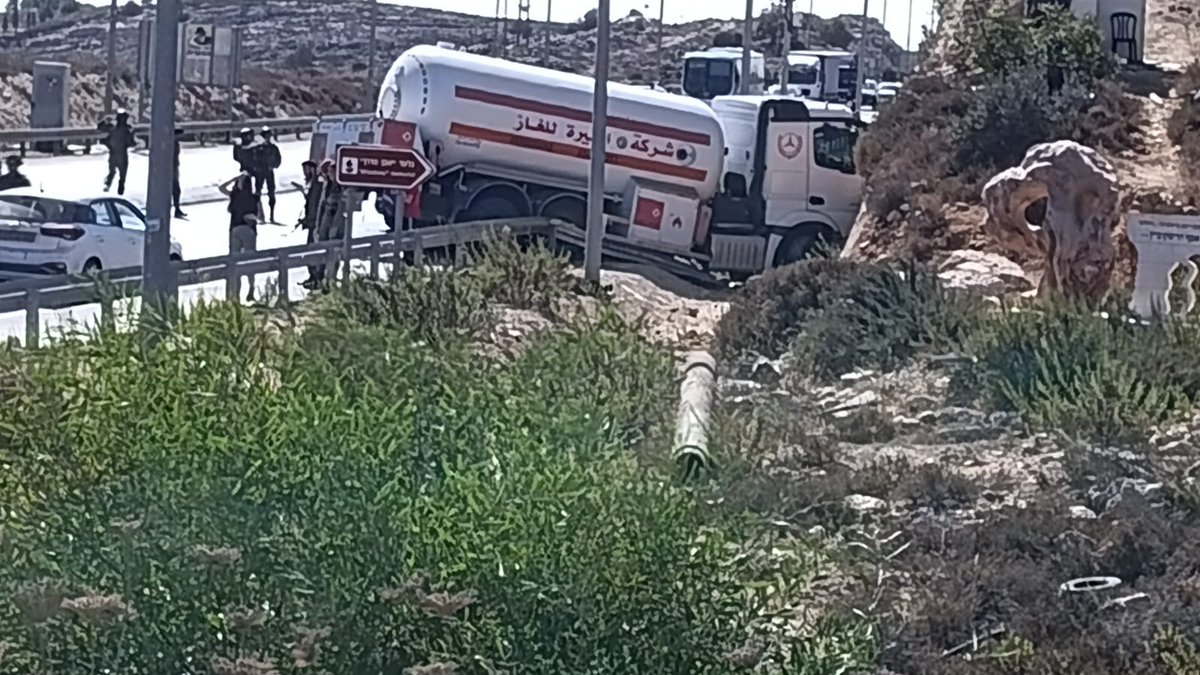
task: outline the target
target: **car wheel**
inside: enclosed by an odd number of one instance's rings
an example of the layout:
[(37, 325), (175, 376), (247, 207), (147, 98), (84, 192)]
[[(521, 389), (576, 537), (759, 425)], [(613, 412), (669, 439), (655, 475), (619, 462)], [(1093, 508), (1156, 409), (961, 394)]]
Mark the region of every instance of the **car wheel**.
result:
[(103, 268), (101, 261), (96, 258), (90, 258), (83, 264), (82, 273), (85, 275), (92, 275), (101, 271)]

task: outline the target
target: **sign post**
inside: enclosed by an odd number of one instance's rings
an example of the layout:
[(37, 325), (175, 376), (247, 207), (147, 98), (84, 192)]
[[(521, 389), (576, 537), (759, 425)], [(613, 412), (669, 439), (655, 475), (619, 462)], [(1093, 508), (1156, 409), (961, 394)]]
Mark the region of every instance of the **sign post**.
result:
[(435, 168), (420, 152), (411, 147), (392, 147), (388, 146), (355, 144), (351, 145), (341, 145), (336, 148), (336, 182), (346, 188), (396, 192), (394, 226), (395, 262), (393, 273), (398, 273), (403, 259), (400, 246), (402, 223), (406, 221), (405, 195), (410, 195), (415, 191), (435, 173)]

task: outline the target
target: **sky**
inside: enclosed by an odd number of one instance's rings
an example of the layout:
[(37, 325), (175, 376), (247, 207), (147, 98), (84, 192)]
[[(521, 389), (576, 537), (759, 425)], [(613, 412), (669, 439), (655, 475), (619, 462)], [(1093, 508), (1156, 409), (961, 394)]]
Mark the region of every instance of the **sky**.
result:
[[(912, 6), (911, 48), (916, 49), (921, 37), (921, 27), (929, 23), (932, 0), (869, 0), (869, 15), (882, 20), (886, 8), (887, 14), (884, 23), (893, 38), (901, 47), (905, 47), (910, 1)], [(744, 4), (731, 0), (662, 0), (667, 22), (673, 23), (706, 18), (741, 18), (744, 14)], [(562, 22), (577, 20), (596, 5), (596, 0), (529, 0), (534, 19), (545, 19), (548, 3), (552, 3), (552, 20)], [(433, 8), (494, 17), (497, 0), (380, 0), (381, 2)], [(810, 3), (815, 14), (826, 17), (842, 14), (857, 14), (862, 12), (862, 0), (794, 0), (794, 11), (808, 12)], [(633, 9), (637, 9), (654, 19), (659, 11), (659, 0), (610, 0), (613, 19), (625, 16)], [(753, 0), (756, 15), (772, 4), (772, 0)], [(502, 6), (507, 3), (510, 16), (516, 16), (518, 0), (499, 0)], [(106, 4), (106, 0), (82, 0), (90, 4)]]

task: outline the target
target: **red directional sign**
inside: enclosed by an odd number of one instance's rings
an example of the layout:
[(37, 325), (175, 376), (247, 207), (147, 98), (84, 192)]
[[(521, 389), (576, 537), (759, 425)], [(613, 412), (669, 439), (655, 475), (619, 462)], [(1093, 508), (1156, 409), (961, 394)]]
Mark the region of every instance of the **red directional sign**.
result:
[(406, 191), (415, 190), (433, 175), (435, 168), (419, 151), (409, 148), (397, 148), (373, 145), (343, 145), (337, 148), (336, 161), (337, 165), (336, 180), (341, 186)]

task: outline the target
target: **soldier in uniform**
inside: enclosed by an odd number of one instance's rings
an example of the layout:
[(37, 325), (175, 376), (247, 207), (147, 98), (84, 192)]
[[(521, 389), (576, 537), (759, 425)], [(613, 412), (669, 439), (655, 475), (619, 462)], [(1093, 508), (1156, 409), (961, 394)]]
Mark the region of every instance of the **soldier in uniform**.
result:
[(187, 217), (181, 209), (180, 163), (182, 129), (175, 129), (174, 150), (174, 164), (173, 189), (174, 217), (182, 219)]
[(6, 158), (4, 161), (7, 171), (4, 175), (0, 176), (0, 191), (31, 186), (29, 179), (19, 170), (23, 163), (22, 159), (18, 155), (13, 155)]
[(108, 126), (104, 144), (108, 149), (108, 172), (103, 186), (106, 192), (111, 188), (114, 178), (118, 178), (117, 191), (118, 195), (124, 195), (129, 161), (129, 152), (136, 144), (136, 139), (133, 131), (129, 124), (129, 114), (123, 109), (118, 109), (114, 124)]
[(275, 171), (281, 166), (282, 160), (280, 150), (274, 141), (272, 129), (264, 127), (261, 132), (261, 142), (259, 146), (258, 169), (255, 179), (255, 190), (261, 197), (264, 183), (267, 190), (269, 212), (270, 216), (269, 222), (275, 223), (276, 190)]

